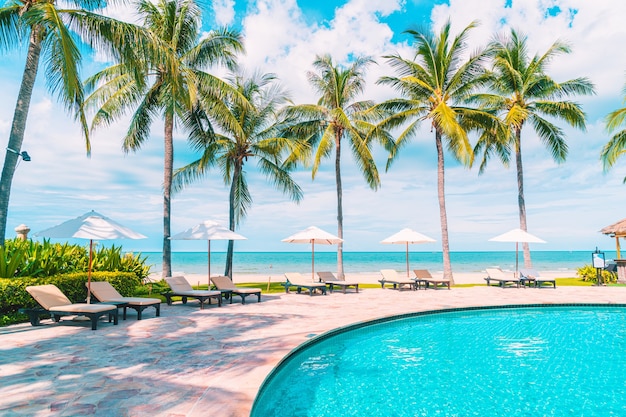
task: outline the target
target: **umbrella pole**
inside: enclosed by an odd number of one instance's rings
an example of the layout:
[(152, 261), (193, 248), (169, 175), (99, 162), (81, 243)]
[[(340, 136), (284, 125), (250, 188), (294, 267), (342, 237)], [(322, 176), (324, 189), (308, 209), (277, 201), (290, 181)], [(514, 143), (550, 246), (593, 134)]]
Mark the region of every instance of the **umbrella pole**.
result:
[(619, 241), (619, 237), (617, 235), (615, 236), (616, 240), (616, 251), (617, 259), (621, 259), (621, 250)]
[(207, 290), (210, 290), (211, 286), (211, 279), (210, 281), (211, 273), (211, 259), (210, 261), (211, 255), (210, 240), (208, 240), (208, 285)]
[(88, 268), (88, 280), (87, 291), (88, 289), (87, 296), (87, 304), (90, 304), (91, 294), (91, 275), (92, 271), (93, 245), (93, 241), (94, 240), (90, 239), (89, 253)]

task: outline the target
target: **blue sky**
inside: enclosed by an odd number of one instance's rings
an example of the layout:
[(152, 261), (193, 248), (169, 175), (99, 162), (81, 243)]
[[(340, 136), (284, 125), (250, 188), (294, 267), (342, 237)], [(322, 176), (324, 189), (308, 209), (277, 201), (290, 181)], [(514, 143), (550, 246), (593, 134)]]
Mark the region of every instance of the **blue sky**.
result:
[[(621, 93), (626, 71), (626, 54), (621, 53), (626, 34), (626, 4), (609, 0), (586, 1), (582, 0), (454, 0), (449, 2), (410, 0), (297, 1), (293, 0), (222, 1), (204, 2), (207, 28), (231, 24), (244, 32), (247, 54), (240, 59), (244, 68), (276, 73), (297, 104), (317, 100), (305, 78), (316, 54), (330, 53), (336, 62), (345, 62), (353, 55), (370, 55), (378, 62), (367, 72), (367, 88), (362, 98), (380, 101), (394, 96), (392, 91), (374, 83), (382, 74), (393, 74), (381, 56), (395, 52), (409, 58), (412, 52), (402, 31), (415, 27), (437, 27), (450, 18), (455, 33), (475, 19), (481, 23), (471, 36), (472, 45), (481, 46), (495, 34), (513, 27), (528, 34), (530, 51), (542, 53), (558, 38), (571, 44), (574, 51), (553, 61), (548, 71), (558, 82), (585, 75), (596, 84), (597, 96), (579, 98), (588, 116), (586, 133), (566, 128), (570, 152), (566, 162), (558, 166), (528, 128), (523, 134), (525, 186), (529, 231), (548, 242), (533, 247), (538, 250), (613, 250), (613, 240), (597, 232), (603, 227), (626, 217), (625, 191), (626, 159), (604, 174), (598, 154), (609, 138), (602, 123), (607, 113), (623, 105)], [(7, 231), (25, 222), (34, 233), (94, 209), (145, 235), (149, 239), (123, 242), (125, 250), (160, 251), (162, 231), (162, 123), (155, 123), (151, 140), (137, 153), (123, 155), (120, 144), (127, 124), (123, 121), (92, 136), (92, 157), (87, 159), (79, 128), (47, 91), (40, 71), (32, 102), (23, 148), (32, 156), (32, 162), (21, 162), (14, 177)], [(406, 149), (388, 172), (384, 172), (385, 153), (377, 152), (383, 186), (376, 193), (368, 188), (346, 152), (342, 161), (344, 193), (344, 251), (400, 250), (396, 246), (379, 244), (380, 240), (407, 226), (438, 240), (413, 250), (440, 251), (440, 228), (436, 189), (436, 157), (433, 133), (426, 127)], [(446, 188), (451, 250), (512, 250), (511, 244), (488, 242), (489, 238), (518, 227), (515, 169), (505, 169), (494, 159), (484, 174), (455, 165), (447, 155)], [(253, 163), (246, 168), (255, 203), (238, 231), (249, 239), (235, 244), (238, 251), (280, 251), (309, 250), (303, 245), (289, 245), (279, 240), (312, 224), (336, 234), (336, 199), (333, 161), (328, 159), (313, 182), (310, 171), (302, 170), (293, 174), (304, 191), (304, 199), (298, 206), (273, 189), (256, 171)], [(217, 172), (175, 196), (172, 205), (172, 234), (176, 233), (207, 219), (228, 223), (227, 190)], [(0, 137), (7, 141), (25, 56), (20, 52), (3, 55), (0, 67)], [(186, 145), (184, 132), (176, 132), (175, 167), (184, 165), (196, 157)], [(174, 241), (173, 251), (205, 250), (207, 243)], [(87, 76), (104, 64), (97, 59), (87, 56), (83, 72)], [(110, 14), (130, 19), (130, 9), (115, 9)], [(214, 242), (213, 250), (225, 250), (224, 242)]]

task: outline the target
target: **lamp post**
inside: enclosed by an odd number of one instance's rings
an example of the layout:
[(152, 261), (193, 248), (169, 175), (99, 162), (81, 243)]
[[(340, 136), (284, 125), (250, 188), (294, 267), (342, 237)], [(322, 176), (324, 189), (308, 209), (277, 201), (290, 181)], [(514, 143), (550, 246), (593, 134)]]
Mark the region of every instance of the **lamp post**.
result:
[(601, 283), (602, 271), (605, 267), (605, 253), (598, 250), (597, 246), (595, 250), (592, 254), (592, 267), (596, 268), (597, 276), (597, 281), (596, 285), (598, 286), (603, 285)]

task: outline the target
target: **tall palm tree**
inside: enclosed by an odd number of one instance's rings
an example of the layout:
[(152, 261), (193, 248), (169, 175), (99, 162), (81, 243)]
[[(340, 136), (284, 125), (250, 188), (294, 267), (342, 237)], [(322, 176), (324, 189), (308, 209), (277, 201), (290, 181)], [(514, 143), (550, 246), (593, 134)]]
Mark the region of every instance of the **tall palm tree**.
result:
[[(245, 166), (249, 159), (256, 160), (258, 168), (274, 185), (293, 200), (299, 202), (302, 197), (301, 189), (292, 179), (282, 159), (295, 154), (296, 159), (304, 148), (302, 143), (279, 136), (281, 121), (278, 116), (281, 106), (287, 102), (289, 96), (276, 82), (276, 77), (272, 74), (255, 74), (250, 79), (242, 75), (234, 75), (230, 81), (233, 86), (247, 102), (245, 105), (238, 100), (225, 102), (233, 124), (223, 124), (218, 118), (210, 122), (211, 117), (202, 112), (197, 113), (187, 122), (191, 130), (192, 145), (202, 153), (200, 158), (175, 172), (173, 180), (174, 191), (179, 190), (207, 174), (210, 168), (216, 165), (220, 166), (225, 184), (230, 185), (229, 200), (229, 228), (234, 232), (245, 216), (252, 203), (252, 198), (246, 178)], [(225, 275), (232, 276), (233, 240), (229, 241), (225, 270)], [(206, 125), (214, 127), (216, 131), (206, 129)]]
[(133, 45), (131, 26), (97, 14), (108, 4), (105, 0), (78, 0), (59, 6), (55, 0), (13, 0), (4, 7), (0, 8), (0, 51), (19, 47), (24, 41), (28, 41), (26, 60), (16, 104), (0, 182), (0, 245), (4, 245), (9, 202), (12, 182), (23, 141), (33, 88), (36, 80), (41, 58), (45, 63), (45, 75), (49, 89), (81, 123), (85, 140), (87, 154), (91, 153), (87, 122), (81, 107), (84, 95), (79, 69), (82, 59), (81, 48), (85, 47), (81, 40), (102, 52), (119, 53), (125, 45)]
[[(601, 154), (601, 159), (603, 163), (605, 171), (609, 170), (625, 152), (626, 148), (626, 129), (624, 127), (626, 119), (626, 107), (622, 107), (608, 114), (605, 119), (606, 129), (610, 134), (616, 132), (602, 149)], [(626, 84), (623, 89), (623, 93), (626, 98)], [(624, 183), (626, 183), (626, 176), (624, 179)], [(621, 128), (621, 130), (616, 131)]]
[[(365, 69), (375, 61), (368, 57), (358, 57), (346, 68), (334, 64), (330, 55), (316, 56), (313, 66), (318, 72), (309, 72), (307, 78), (320, 97), (316, 104), (295, 105), (287, 108), (286, 113), (292, 123), (289, 129), (290, 133), (308, 142), (312, 148), (317, 146), (312, 165), (312, 175), (314, 179), (323, 158), (331, 157), (334, 147), (335, 153), (335, 169), (337, 205), (338, 237), (343, 238), (343, 218), (341, 164), (342, 140), (347, 140), (356, 162), (369, 186), (375, 190), (380, 186), (380, 179), (371, 149), (374, 139), (390, 150), (395, 145), (386, 131), (378, 130), (379, 136), (371, 135), (374, 127), (371, 109), (375, 103), (369, 100), (354, 101), (363, 92), (365, 85)], [(343, 243), (339, 242), (337, 252), (338, 274), (344, 277), (343, 256)]]
[[(444, 165), (444, 143), (455, 158), (466, 166), (471, 166), (473, 159), (473, 152), (468, 136), (468, 132), (493, 129), (496, 124), (492, 115), (479, 109), (467, 106), (466, 100), (476, 91), (484, 86), (485, 81), (483, 64), (486, 54), (482, 51), (475, 52), (464, 60), (467, 47), (466, 41), (470, 30), (476, 26), (476, 22), (472, 22), (455, 37), (450, 36), (450, 24), (449, 20), (436, 35), (426, 31), (408, 30), (415, 44), (415, 55), (413, 59), (406, 59), (397, 54), (385, 57), (398, 74), (397, 77), (382, 77), (378, 82), (392, 87), (403, 96), (380, 103), (379, 108), (391, 114), (379, 124), (387, 128), (395, 128), (408, 124), (399, 136), (396, 142), (398, 149), (406, 144), (419, 133), (421, 122), (428, 121), (435, 134), (435, 142), (437, 153), (438, 195), (440, 214), (444, 277), (453, 281), (452, 269), (450, 260), (447, 215), (445, 203)], [(394, 160), (398, 155), (397, 151), (389, 157)]]
[[(550, 152), (553, 159), (560, 163), (566, 159), (568, 148), (563, 130), (545, 117), (558, 119), (577, 129), (585, 130), (585, 115), (580, 104), (566, 99), (572, 96), (594, 94), (594, 86), (588, 79), (583, 77), (557, 83), (546, 73), (547, 65), (557, 56), (571, 51), (569, 46), (557, 40), (543, 55), (529, 56), (526, 37), (512, 30), (509, 36), (498, 36), (490, 45), (493, 62), (493, 69), (491, 87), (492, 93), (482, 95), (480, 99), (489, 107), (498, 112), (506, 128), (497, 136), (486, 136), (477, 144), (476, 152), (484, 151), (481, 171), (483, 171), (490, 153), (497, 153), (506, 165), (510, 150), (514, 149), (517, 171), (518, 201), (520, 228), (527, 232), (527, 220), (523, 181), (522, 150), (522, 129), (529, 124)], [(532, 267), (528, 243), (523, 243), (524, 267)]]
[(92, 123), (93, 128), (111, 123), (130, 110), (134, 111), (123, 145), (124, 152), (137, 151), (150, 136), (153, 119), (164, 120), (163, 236), (163, 276), (171, 275), (170, 217), (174, 151), (173, 136), (175, 124), (185, 121), (196, 107), (203, 108), (219, 117), (228, 117), (228, 112), (222, 101), (232, 89), (221, 79), (205, 71), (213, 65), (221, 64), (231, 69), (236, 65), (235, 55), (243, 50), (240, 33), (226, 29), (213, 30), (201, 39), (201, 11), (193, 0), (160, 0), (156, 3), (149, 0), (140, 0), (137, 4), (138, 11), (143, 20), (144, 38), (148, 44), (136, 57), (131, 66), (120, 63), (112, 66), (91, 77), (86, 84), (92, 89), (97, 88), (87, 100), (88, 105), (98, 108)]

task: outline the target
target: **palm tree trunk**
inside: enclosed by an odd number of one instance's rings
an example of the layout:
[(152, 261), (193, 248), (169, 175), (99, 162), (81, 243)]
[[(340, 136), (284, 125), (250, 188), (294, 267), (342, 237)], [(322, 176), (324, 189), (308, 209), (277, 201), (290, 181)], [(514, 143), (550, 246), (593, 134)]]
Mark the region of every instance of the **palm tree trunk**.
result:
[[(31, 32), (29, 45), (25, 67), (15, 109), (8, 145), (8, 149), (20, 152), (23, 141), (28, 113), (34, 84), (36, 79), (41, 49), (41, 28), (34, 26)], [(6, 150), (5, 159), (0, 181), (0, 245), (4, 246), (6, 231), (9, 204), (12, 181), (18, 161), (19, 154)]]
[(438, 162), (438, 196), (440, 212), (441, 235), (442, 243), (443, 267), (443, 279), (449, 279), (453, 286), (454, 282), (450, 258), (447, 216), (445, 202), (445, 192), (444, 159), (444, 153), (442, 141), (442, 136), (440, 131), (436, 128), (436, 143)]
[[(231, 231), (235, 231), (235, 194), (238, 182), (242, 171), (242, 167), (239, 160), (234, 169), (229, 196), (229, 228)], [(232, 280), (232, 266), (234, 247), (234, 241), (230, 240), (228, 244), (227, 257), (226, 255), (225, 275), (230, 277)]]
[[(520, 222), (520, 229), (527, 231), (527, 224), (525, 203), (523, 187), (523, 169), (522, 164), (521, 141), (521, 128), (517, 128), (515, 134), (515, 147), (517, 171), (518, 195), (519, 218)], [(532, 264), (528, 242), (523, 242), (524, 266), (526, 268), (532, 268)]]
[[(335, 163), (337, 198), (337, 210), (338, 232), (338, 237), (343, 240), (343, 223), (342, 200), (342, 186), (340, 165), (341, 151), (341, 139), (342, 135), (341, 132), (337, 132), (336, 137), (336, 158)], [(343, 242), (339, 241), (337, 248), (337, 274), (339, 279), (343, 279), (344, 275), (343, 256)]]
[(171, 243), (170, 239), (171, 233), (171, 194), (173, 170), (173, 129), (174, 121), (172, 111), (166, 110), (165, 117), (164, 146), (164, 187), (163, 194), (164, 198), (163, 211), (163, 258), (162, 273), (163, 277), (171, 276)]

